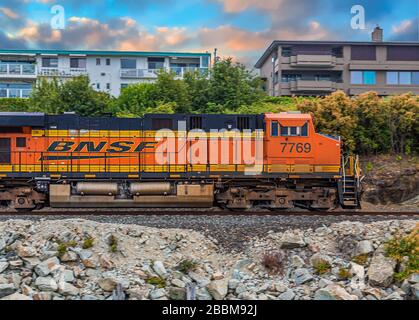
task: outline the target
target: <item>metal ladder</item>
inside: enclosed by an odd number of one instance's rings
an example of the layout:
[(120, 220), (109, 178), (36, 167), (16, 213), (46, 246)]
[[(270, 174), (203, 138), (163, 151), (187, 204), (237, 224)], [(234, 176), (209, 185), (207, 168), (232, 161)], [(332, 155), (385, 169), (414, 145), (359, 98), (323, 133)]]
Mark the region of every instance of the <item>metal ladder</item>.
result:
[(361, 172), (359, 164), (359, 156), (350, 156), (346, 158), (342, 157), (342, 174), (343, 178), (342, 180), (340, 193), (341, 203), (342, 207), (346, 209), (355, 208), (360, 208), (360, 201), (361, 181), (361, 177), (360, 179)]

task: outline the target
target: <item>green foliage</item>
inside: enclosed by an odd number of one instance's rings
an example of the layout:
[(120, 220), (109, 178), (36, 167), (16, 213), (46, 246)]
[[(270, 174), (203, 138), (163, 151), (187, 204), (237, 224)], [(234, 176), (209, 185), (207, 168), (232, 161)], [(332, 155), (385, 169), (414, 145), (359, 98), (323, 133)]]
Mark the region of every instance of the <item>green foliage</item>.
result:
[(116, 253), (118, 250), (118, 240), (113, 234), (109, 236), (108, 241), (109, 251), (113, 253)]
[(374, 166), (371, 162), (368, 162), (365, 167), (367, 173), (373, 170)]
[(59, 242), (59, 244), (57, 250), (58, 256), (60, 257), (62, 256), (67, 252), (68, 248), (72, 247), (73, 248), (77, 247), (78, 243), (76, 241), (72, 240), (71, 241), (65, 242)]
[(0, 112), (24, 112), (29, 110), (29, 103), (28, 99), (16, 98), (1, 98), (0, 101)]
[(360, 254), (362, 255), (358, 255), (352, 258), (352, 261), (359, 265), (364, 266), (367, 264), (369, 256), (367, 255), (369, 254)]
[(162, 289), (160, 288), (165, 288), (167, 285), (166, 280), (156, 276), (157, 277), (151, 277), (147, 279), (146, 278), (146, 283), (149, 284), (156, 286), (156, 287)]
[(321, 275), (328, 273), (331, 269), (331, 266), (329, 262), (325, 261), (317, 261), (313, 266), (314, 270), (316, 274)]
[(351, 278), (351, 274), (348, 269), (344, 268), (340, 268), (338, 274), (339, 279), (346, 280)]
[(195, 261), (187, 259), (185, 259), (180, 262), (176, 268), (178, 270), (186, 274), (191, 271), (195, 270), (198, 266), (198, 263)]
[(396, 235), (393, 239), (389, 240), (385, 245), (385, 250), (386, 256), (390, 257), (400, 264), (405, 265), (402, 271), (395, 274), (395, 278), (400, 281), (402, 281), (407, 278), (412, 274), (419, 273), (419, 226), (412, 233), (407, 236)]
[(87, 249), (92, 248), (94, 244), (94, 239), (90, 237), (85, 239), (84, 239), (82, 247), (83, 249)]

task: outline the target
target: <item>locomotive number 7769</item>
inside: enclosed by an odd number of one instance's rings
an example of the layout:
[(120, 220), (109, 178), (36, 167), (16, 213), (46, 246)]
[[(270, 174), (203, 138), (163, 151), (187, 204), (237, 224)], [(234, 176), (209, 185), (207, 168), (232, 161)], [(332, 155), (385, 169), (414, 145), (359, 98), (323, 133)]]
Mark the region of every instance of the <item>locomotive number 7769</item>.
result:
[(306, 144), (300, 143), (281, 143), (282, 149), (282, 153), (284, 153), (288, 151), (290, 153), (295, 153), (293, 152), (300, 153), (310, 153), (312, 149), (312, 147), (310, 143), (304, 143)]

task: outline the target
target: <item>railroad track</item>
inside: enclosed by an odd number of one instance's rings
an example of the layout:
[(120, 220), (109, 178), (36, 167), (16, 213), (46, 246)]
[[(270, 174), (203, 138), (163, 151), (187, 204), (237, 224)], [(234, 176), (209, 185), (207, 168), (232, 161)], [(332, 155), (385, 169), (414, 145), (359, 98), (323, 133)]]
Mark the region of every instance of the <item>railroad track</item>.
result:
[(419, 211), (391, 212), (375, 211), (291, 211), (226, 211), (178, 210), (133, 210), (129, 211), (125, 210), (85, 210), (60, 210), (54, 211), (52, 210), (29, 212), (0, 211), (0, 216), (70, 216), (152, 216), (419, 216)]

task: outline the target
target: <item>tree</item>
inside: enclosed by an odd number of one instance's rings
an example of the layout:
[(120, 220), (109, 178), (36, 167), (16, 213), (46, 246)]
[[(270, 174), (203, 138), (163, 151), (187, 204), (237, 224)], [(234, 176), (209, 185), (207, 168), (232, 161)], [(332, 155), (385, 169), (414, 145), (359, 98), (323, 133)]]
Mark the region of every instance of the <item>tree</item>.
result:
[(157, 80), (155, 84), (156, 88), (156, 96), (157, 104), (173, 103), (176, 105), (175, 110), (178, 113), (186, 113), (191, 112), (191, 97), (188, 91), (188, 86), (183, 80), (179, 79), (175, 79), (177, 73), (173, 72), (165, 72), (161, 71), (163, 72), (159, 72)]

